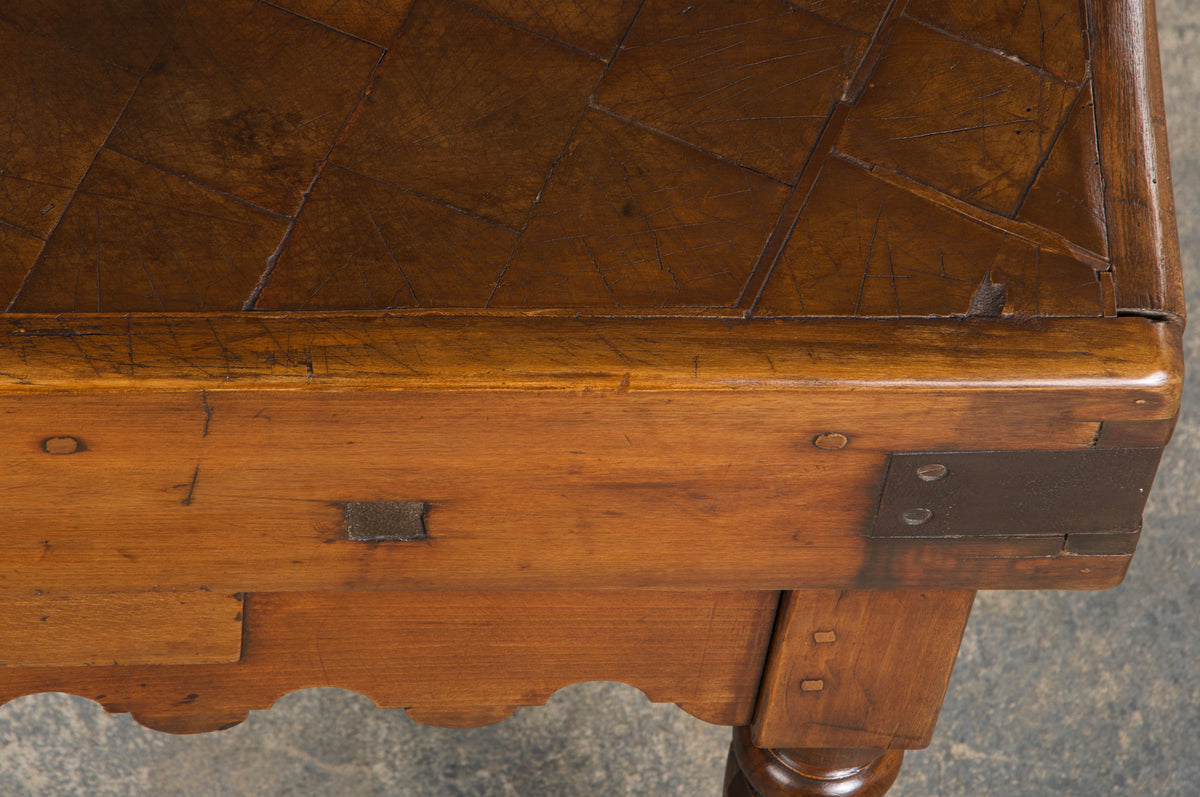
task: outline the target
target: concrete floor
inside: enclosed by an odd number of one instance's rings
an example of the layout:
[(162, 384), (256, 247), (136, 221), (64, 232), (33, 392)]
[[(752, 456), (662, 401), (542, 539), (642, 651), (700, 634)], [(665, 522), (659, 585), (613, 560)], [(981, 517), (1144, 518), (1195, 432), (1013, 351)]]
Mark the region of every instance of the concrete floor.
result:
[[(1145, 515), (1145, 533), (1126, 583), (1103, 593), (986, 593), (979, 596), (932, 748), (910, 754), (892, 797), (1092, 797), (1113, 794), (1192, 797), (1200, 793), (1200, 575), (1196, 544), (1200, 484), (1200, 324), (1195, 319), (1186, 339), (1189, 366), (1184, 410)], [(448, 731), (415, 725), (400, 711), (378, 711), (362, 696), (329, 688), (295, 693), (231, 731), (198, 737), (175, 737), (144, 730), (125, 716), (108, 716), (94, 703), (60, 694), (26, 697), (0, 710), (0, 793), (3, 797), (88, 795), (320, 795), (420, 797), (482, 796), (687, 797), (718, 794), (729, 732), (695, 720), (672, 706), (650, 705), (636, 689), (614, 684), (581, 684), (562, 691), (544, 708), (523, 710), (505, 723), (473, 731)], [(1159, 18), (1176, 199), (1186, 276), (1195, 298), (1200, 270), (1200, 0), (1159, 0)], [(1191, 301), (1190, 316), (1200, 320), (1200, 304)]]

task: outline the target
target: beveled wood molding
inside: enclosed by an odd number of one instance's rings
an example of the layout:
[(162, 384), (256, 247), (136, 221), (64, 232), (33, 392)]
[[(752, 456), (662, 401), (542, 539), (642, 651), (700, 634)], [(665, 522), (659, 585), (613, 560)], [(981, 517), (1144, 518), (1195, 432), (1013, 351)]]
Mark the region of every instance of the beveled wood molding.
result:
[(1135, 410), (1114, 408), (1114, 420), (1174, 417), (1182, 378), (1181, 329), (1176, 324), (1143, 318), (1098, 319), (810, 320), (643, 318), (575, 318), (558, 315), (478, 316), (474, 314), (410, 313), (155, 315), (7, 315), (0, 320), (0, 392), (131, 390), (331, 390), (494, 390), (721, 391), (827, 389), (907, 391), (1074, 390), (1101, 395), (1109, 391), (1155, 397)]

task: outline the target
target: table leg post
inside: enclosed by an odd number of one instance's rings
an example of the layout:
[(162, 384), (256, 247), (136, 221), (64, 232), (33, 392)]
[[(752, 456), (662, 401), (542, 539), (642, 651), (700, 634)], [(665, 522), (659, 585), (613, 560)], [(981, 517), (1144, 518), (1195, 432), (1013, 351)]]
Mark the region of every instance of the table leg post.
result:
[(904, 750), (928, 746), (974, 597), (973, 591), (907, 590), (816, 590), (787, 592), (782, 603), (764, 673), (753, 725), (736, 729), (726, 776), (726, 797), (874, 797), (885, 793), (899, 772)]
[(903, 757), (903, 750), (864, 749), (860, 750), (820, 748), (802, 749), (768, 749), (754, 746), (750, 740), (749, 726), (735, 727), (725, 779), (725, 797), (880, 797), (889, 789), (898, 775)]

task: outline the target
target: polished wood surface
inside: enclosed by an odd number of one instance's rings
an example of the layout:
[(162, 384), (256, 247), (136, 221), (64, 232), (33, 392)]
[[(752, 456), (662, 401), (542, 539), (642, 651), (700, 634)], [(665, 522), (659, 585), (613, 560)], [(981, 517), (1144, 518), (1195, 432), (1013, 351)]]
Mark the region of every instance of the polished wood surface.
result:
[[(926, 333), (931, 343), (908, 357), (882, 343), (877, 356), (848, 329), (832, 328), (811, 351), (782, 324), (771, 347), (762, 348), (766, 333), (697, 321), (658, 355), (636, 324), (603, 332), (566, 320), (550, 329), (572, 329), (578, 347), (609, 359), (610, 374), (579, 373), (562, 363), (563, 346), (532, 336), (515, 351), (494, 344), (493, 324), (463, 329), (453, 322), (372, 324), (403, 361), (357, 348), (352, 327), (317, 326), (348, 346), (301, 364), (298, 353), (269, 347), (307, 333), (293, 324), (272, 328), (251, 317), (226, 346), (225, 362), (187, 360), (214, 340), (210, 326), (156, 328), (150, 340), (171, 341), (162, 354), (131, 341), (130, 321), (92, 319), (76, 337), (37, 335), (63, 329), (61, 320), (20, 332), (65, 355), (55, 362), (76, 372), (89, 348), (94, 389), (69, 395), (56, 385), (11, 385), (0, 400), (6, 419), (0, 433), (14, 466), (0, 474), (2, 489), (27, 498), (7, 509), (9, 571), (0, 582), (0, 591), (18, 594), (160, 589), (242, 591), (427, 588), (670, 587), (749, 589), (822, 587), (1097, 588), (1120, 581), (1130, 553), (1101, 556), (1065, 551), (1066, 534), (1029, 536), (1025, 528), (987, 539), (873, 539), (869, 536), (890, 451), (1090, 448), (1109, 422), (1160, 427), (1174, 412), (1173, 362), (1156, 362), (1162, 326), (1140, 318), (1102, 322), (1132, 333), (1057, 365), (1062, 371), (1028, 387), (998, 378), (1027, 359), (995, 323)], [(343, 504), (362, 501), (428, 501), (428, 541), (367, 546), (344, 539)], [(127, 391), (130, 352), (166, 387), (197, 381), (192, 390)], [(1061, 344), (1085, 351), (1089, 342), (1070, 324)], [(77, 440), (73, 454), (50, 454), (47, 439)], [(878, 381), (852, 381), (852, 364), (879, 370)], [(968, 347), (974, 354), (949, 375), (946, 360)], [(471, 369), (453, 370), (463, 350), (478, 358)], [(817, 445), (830, 432), (846, 438), (839, 449)], [(253, 373), (254, 360), (282, 374)], [(44, 529), (46, 507), (54, 507), (53, 528)], [(343, 367), (361, 375), (339, 379)]]
[(158, 0), (107, 13), (54, 0), (23, 0), (0, 12), (6, 80), (0, 102), (14, 130), (0, 184), (4, 300), (17, 312), (185, 312), (447, 308), (462, 311), (567, 308), (587, 314), (697, 313), (733, 317), (1101, 316), (1107, 307), (1180, 313), (1152, 18), (1137, 0), (1053, 0), (1026, 14), (1015, 2), (696, 3), (668, 0), (529, 5), (501, 0), (354, 3)]
[(764, 749), (753, 745), (747, 727), (735, 728), (726, 770), (724, 797), (879, 797), (887, 792), (899, 774), (904, 754), (903, 750), (857, 749)]
[[(619, 679), (737, 731), (726, 790), (730, 796), (882, 795), (897, 775), (902, 749), (927, 744), (975, 589), (1110, 587), (1122, 580), (1137, 542), (1136, 505), (1116, 528), (1081, 528), (1014, 510), (1002, 528), (965, 519), (922, 535), (928, 506), (900, 512), (901, 533), (875, 534), (886, 480), (900, 453), (953, 453), (1019, 463), (1052, 452), (1136, 452), (1143, 492), (1180, 407), (1183, 311), (1152, 4), (1143, 0), (889, 0), (578, 0), (568, 4), (498, 0), (14, 0), (0, 13), (0, 303), (0, 442), (7, 454), (0, 595), (8, 608), (0, 700), (52, 689), (82, 694), (164, 731), (224, 728), (297, 687), (343, 685), (436, 724), (492, 722), (574, 680)], [(403, 504), (422, 532), (356, 540), (351, 509)]]

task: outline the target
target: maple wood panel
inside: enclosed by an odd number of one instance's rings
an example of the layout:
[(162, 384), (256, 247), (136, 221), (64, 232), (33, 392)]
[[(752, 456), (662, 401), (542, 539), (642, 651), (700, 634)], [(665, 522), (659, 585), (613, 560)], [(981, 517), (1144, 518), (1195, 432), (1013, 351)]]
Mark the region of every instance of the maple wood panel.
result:
[(332, 686), (359, 691), (381, 707), (404, 707), (416, 722), (467, 728), (503, 719), (518, 707), (543, 704), (557, 689), (579, 681), (610, 680), (630, 683), (656, 702), (674, 702), (709, 723), (742, 724), (749, 723), (778, 600), (774, 592), (565, 592), (545, 593), (405, 592), (353, 596), (345, 593), (246, 595), (245, 628), (247, 643), (239, 661), (230, 664), (188, 665), (0, 668), (0, 703), (33, 692), (60, 691), (95, 699), (111, 712), (131, 712), (136, 720), (152, 728), (180, 733), (218, 730), (244, 720), (249, 710), (268, 708), (284, 694), (307, 687)]

